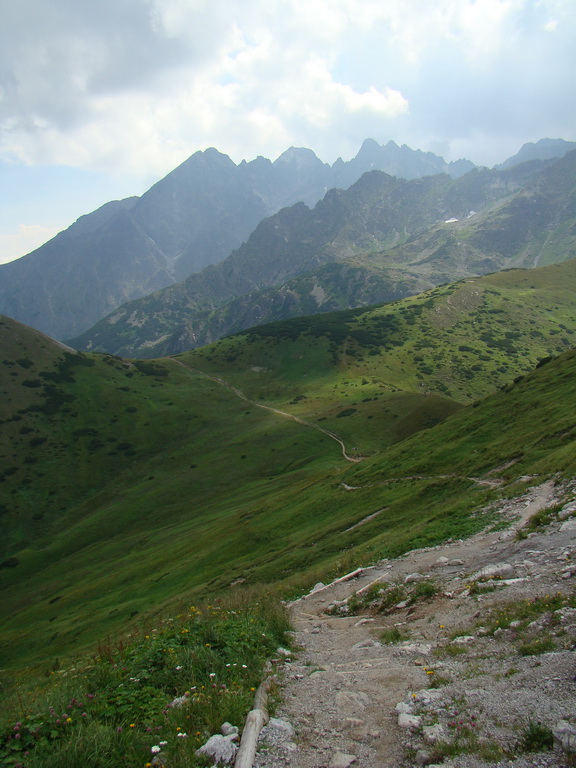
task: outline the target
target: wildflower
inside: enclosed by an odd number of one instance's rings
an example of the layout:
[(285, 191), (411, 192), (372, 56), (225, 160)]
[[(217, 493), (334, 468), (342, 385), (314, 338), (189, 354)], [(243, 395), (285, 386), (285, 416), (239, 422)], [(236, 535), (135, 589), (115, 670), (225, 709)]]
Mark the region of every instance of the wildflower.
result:
[(187, 733), (181, 732), (176, 735), (180, 738), (187, 738)]
[(132, 723), (129, 725), (129, 729), (130, 727), (131, 729), (136, 727), (134, 723)]
[(166, 741), (160, 741), (159, 744), (162, 748), (162, 746), (165, 746), (169, 743)]
[(213, 673), (213, 672), (209, 674), (209, 676), (212, 680), (216, 675), (216, 673)]
[(181, 731), (181, 727), (178, 726), (176, 729), (177, 731)]
[(176, 671), (178, 671), (182, 670), (182, 666), (181, 665), (177, 665), (175, 668)]
[(116, 730), (119, 733), (123, 731), (122, 727), (120, 726), (118, 726)]
[(72, 718), (71, 717), (67, 717), (66, 720), (67, 723), (71, 723), (72, 722)]
[(441, 624), (439, 626), (440, 629), (444, 629), (445, 627), (445, 625)]
[(81, 718), (87, 718), (88, 716), (86, 712), (83, 712), (81, 716), (83, 717)]
[(154, 754), (156, 754), (160, 752), (161, 751), (161, 747), (157, 745), (155, 745), (151, 747), (151, 752)]

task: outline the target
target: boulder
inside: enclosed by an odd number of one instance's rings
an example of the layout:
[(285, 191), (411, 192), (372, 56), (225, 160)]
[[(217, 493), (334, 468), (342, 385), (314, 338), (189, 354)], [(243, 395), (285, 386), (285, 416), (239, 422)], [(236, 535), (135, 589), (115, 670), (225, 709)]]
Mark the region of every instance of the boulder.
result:
[(400, 713), (398, 717), (398, 725), (400, 728), (411, 729), (415, 730), (419, 728), (422, 722), (422, 717), (405, 713)]
[(567, 721), (565, 720), (558, 721), (553, 729), (554, 740), (565, 752), (576, 753), (576, 728)]
[(232, 737), (232, 740), (235, 740), (234, 735), (237, 739), (239, 730), (237, 726), (233, 726), (228, 721), (222, 724), (220, 731), (222, 735)]
[(439, 723), (432, 725), (423, 727), (423, 736), (425, 741), (429, 744), (434, 744), (438, 741), (445, 739), (447, 734), (443, 726)]
[(513, 577), (515, 572), (513, 566), (507, 563), (498, 563), (494, 564), (489, 564), (485, 566), (477, 572), (471, 577), (472, 581), (480, 580), (505, 579)]
[(357, 758), (355, 755), (343, 753), (344, 752), (337, 752), (332, 755), (327, 768), (347, 768), (355, 762), (356, 762)]
[(237, 751), (237, 747), (233, 740), (238, 735), (225, 736), (218, 734), (210, 737), (206, 743), (196, 751), (196, 756), (205, 756), (214, 761), (215, 764), (226, 765), (233, 765)]

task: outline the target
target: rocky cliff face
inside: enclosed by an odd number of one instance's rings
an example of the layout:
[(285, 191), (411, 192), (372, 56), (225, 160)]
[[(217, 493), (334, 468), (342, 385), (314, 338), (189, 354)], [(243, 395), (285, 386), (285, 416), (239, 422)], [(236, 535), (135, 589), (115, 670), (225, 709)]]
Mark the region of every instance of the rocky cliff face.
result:
[[(126, 355), (154, 357), (184, 351), (254, 325), (289, 317), (384, 302), (412, 294), (440, 283), (514, 266), (534, 266), (568, 258), (570, 252), (560, 251), (557, 235), (566, 247), (574, 218), (570, 204), (576, 152), (551, 166), (534, 161), (505, 171), (475, 170), (455, 181), (445, 174), (406, 181), (376, 171), (366, 174), (347, 191), (332, 189), (311, 211), (302, 202), (261, 222), (248, 240), (226, 260), (164, 290), (125, 305), (84, 334), (70, 342), (74, 347)], [(530, 258), (526, 250), (528, 242), (542, 245), (545, 239), (547, 248)]]
[(309, 149), (290, 148), (274, 162), (261, 157), (237, 165), (227, 156), (213, 149), (196, 153), (140, 197), (111, 203), (84, 217), (40, 248), (17, 261), (0, 267), (0, 311), (59, 338), (77, 335), (122, 304), (184, 279), (191, 274), (221, 261), (246, 240), (259, 222), (286, 206), (302, 201), (312, 207), (331, 187), (348, 187), (366, 171), (376, 168), (407, 178), (454, 170), (440, 158), (390, 143), (385, 147), (368, 140), (354, 159), (349, 162), (338, 161), (332, 166), (324, 163)]

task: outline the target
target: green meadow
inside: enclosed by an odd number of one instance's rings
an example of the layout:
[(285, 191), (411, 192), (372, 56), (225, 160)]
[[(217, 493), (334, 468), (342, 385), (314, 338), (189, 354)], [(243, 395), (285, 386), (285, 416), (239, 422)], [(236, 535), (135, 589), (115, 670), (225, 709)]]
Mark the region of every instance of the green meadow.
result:
[[(570, 261), (538, 270), (514, 270), (440, 287), (421, 295), (387, 305), (290, 320), (256, 328), (175, 358), (140, 361), (99, 354), (77, 354), (4, 317), (0, 326), (1, 514), (0, 608), (3, 617), (0, 647), (3, 684), (8, 687), (24, 669), (46, 675), (64, 660), (92, 651), (105, 637), (119, 638), (157, 617), (174, 614), (198, 599), (214, 600), (259, 585), (275, 584), (287, 596), (358, 565), (500, 524), (489, 504), (523, 487), (519, 478), (570, 475), (574, 470), (574, 313), (575, 263)], [(484, 477), (501, 481), (498, 488), (477, 482)], [(334, 435), (345, 443), (348, 461)]]

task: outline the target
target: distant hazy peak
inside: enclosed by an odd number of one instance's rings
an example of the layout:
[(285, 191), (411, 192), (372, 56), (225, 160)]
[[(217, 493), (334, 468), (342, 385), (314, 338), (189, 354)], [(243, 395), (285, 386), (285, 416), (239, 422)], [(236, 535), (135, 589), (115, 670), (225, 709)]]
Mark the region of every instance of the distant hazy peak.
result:
[(509, 158), (499, 165), (495, 166), (498, 169), (505, 169), (521, 163), (533, 160), (548, 160), (562, 157), (570, 151), (576, 149), (576, 142), (572, 142), (561, 139), (555, 139), (545, 138), (535, 142), (528, 142), (523, 145), (516, 155)]
[(283, 152), (273, 163), (274, 166), (289, 164), (301, 166), (304, 165), (324, 165), (322, 162), (311, 149), (300, 147), (291, 147)]

